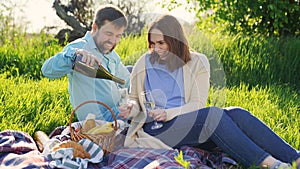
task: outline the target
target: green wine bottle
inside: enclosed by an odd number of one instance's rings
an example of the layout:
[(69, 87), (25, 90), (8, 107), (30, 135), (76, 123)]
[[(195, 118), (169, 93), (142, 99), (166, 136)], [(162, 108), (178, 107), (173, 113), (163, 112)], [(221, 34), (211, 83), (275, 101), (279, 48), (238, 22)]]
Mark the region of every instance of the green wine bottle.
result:
[(74, 70), (83, 74), (89, 77), (96, 78), (111, 80), (122, 85), (126, 84), (125, 83), (125, 80), (119, 78), (113, 75), (108, 71), (101, 65), (95, 65), (95, 67), (90, 66), (82, 62), (80, 58), (77, 58), (81, 56), (77, 56), (77, 57), (74, 64), (73, 65), (73, 70)]

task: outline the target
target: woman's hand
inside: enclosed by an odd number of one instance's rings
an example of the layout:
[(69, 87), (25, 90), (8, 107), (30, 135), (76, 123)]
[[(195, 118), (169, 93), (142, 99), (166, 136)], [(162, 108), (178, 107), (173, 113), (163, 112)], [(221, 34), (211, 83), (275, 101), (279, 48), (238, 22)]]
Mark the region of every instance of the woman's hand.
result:
[(128, 103), (130, 104), (127, 104), (127, 106), (120, 106), (119, 108), (119, 112), (118, 116), (123, 118), (121, 119), (123, 120), (129, 117), (131, 109), (132, 109), (133, 104), (132, 103)]
[(167, 117), (167, 114), (165, 110), (163, 109), (157, 108), (159, 109), (151, 110), (149, 113), (149, 115), (156, 121), (166, 121)]

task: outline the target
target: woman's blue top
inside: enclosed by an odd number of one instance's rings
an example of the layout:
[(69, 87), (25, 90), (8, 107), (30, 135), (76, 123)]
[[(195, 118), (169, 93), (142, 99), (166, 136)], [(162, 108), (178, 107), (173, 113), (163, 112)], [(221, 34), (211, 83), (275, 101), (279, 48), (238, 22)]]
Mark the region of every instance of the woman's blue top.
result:
[[(184, 98), (184, 88), (183, 75), (183, 71), (182, 67), (177, 69), (172, 72), (169, 70), (165, 64), (160, 64), (156, 63), (152, 64), (149, 59), (150, 55), (146, 55), (146, 69), (145, 86), (145, 90), (151, 91), (155, 101), (155, 108), (159, 108), (166, 109), (175, 107), (179, 107), (185, 103)], [(152, 131), (150, 127), (153, 125), (153, 119), (148, 116), (146, 125), (144, 125), (144, 130), (150, 134)], [(164, 122), (159, 122), (162, 123)]]

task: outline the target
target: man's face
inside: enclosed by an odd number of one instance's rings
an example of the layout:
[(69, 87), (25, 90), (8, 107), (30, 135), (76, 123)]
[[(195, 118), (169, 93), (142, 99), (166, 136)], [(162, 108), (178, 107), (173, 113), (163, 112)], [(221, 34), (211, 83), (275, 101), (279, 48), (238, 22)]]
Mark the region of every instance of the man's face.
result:
[(93, 26), (92, 35), (93, 38), (96, 44), (96, 45), (101, 52), (106, 54), (107, 53), (111, 52), (113, 50), (120, 40), (125, 29), (124, 27), (118, 27), (110, 22), (108, 21), (106, 21), (104, 25), (99, 29), (96, 25)]

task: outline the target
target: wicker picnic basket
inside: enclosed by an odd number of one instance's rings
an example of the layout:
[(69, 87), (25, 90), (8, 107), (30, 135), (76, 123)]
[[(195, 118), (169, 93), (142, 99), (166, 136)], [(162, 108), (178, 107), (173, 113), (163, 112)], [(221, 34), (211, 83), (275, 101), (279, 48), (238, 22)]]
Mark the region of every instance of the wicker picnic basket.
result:
[[(76, 142), (84, 138), (88, 138), (89, 139), (100, 146), (102, 149), (104, 153), (104, 156), (111, 152), (114, 146), (115, 137), (117, 129), (118, 129), (116, 117), (114, 113), (110, 107), (104, 103), (99, 101), (91, 100), (87, 101), (86, 101), (77, 106), (72, 112), (70, 118), (69, 124), (71, 139)], [(90, 103), (94, 103), (99, 104), (103, 106), (108, 109), (111, 113), (114, 119), (114, 129), (112, 132), (103, 134), (89, 134), (81, 133), (81, 130), (77, 131), (74, 130), (71, 125), (72, 124), (72, 120), (77, 110), (84, 105), (88, 104)]]

